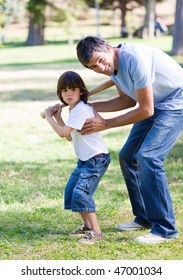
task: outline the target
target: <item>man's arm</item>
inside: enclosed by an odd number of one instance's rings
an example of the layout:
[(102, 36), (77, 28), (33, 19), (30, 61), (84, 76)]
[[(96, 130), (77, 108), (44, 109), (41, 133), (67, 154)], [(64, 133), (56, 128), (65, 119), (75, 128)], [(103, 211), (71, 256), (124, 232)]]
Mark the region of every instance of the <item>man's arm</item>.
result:
[(107, 101), (103, 101), (95, 102), (91, 103), (91, 104), (95, 111), (100, 112), (111, 112), (123, 110), (128, 108), (133, 107), (136, 105), (136, 101), (131, 98), (127, 95), (117, 86), (116, 87), (118, 91), (119, 95), (119, 96), (113, 99)]
[(149, 87), (141, 89), (136, 90), (136, 94), (139, 106), (133, 110), (122, 115), (109, 119), (104, 119), (100, 116), (98, 115), (94, 118), (87, 120), (84, 125), (82, 129), (82, 134), (88, 134), (93, 132), (105, 130), (111, 128), (123, 126), (138, 122), (151, 116), (154, 114), (154, 107), (153, 94), (152, 85), (149, 86)]
[(105, 129), (122, 126), (132, 124), (138, 122), (147, 118), (153, 115), (154, 113), (154, 106), (153, 93), (152, 86), (149, 86), (149, 87), (142, 89), (140, 89), (136, 90), (136, 95), (138, 100), (138, 104), (139, 106), (135, 109), (122, 115), (115, 117), (114, 118), (105, 120)]
[(110, 79), (111, 80), (108, 80), (100, 84), (94, 88), (90, 90), (89, 91), (89, 96), (90, 96), (97, 93), (105, 90), (110, 87), (114, 86), (114, 82)]

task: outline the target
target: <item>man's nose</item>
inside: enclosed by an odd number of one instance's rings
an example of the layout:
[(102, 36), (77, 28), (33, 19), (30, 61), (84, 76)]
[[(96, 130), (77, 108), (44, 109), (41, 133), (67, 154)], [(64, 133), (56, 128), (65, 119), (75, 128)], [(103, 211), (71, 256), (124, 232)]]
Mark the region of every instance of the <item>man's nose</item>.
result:
[(98, 64), (95, 70), (97, 71), (95, 72), (102, 73), (104, 70), (104, 65), (100, 64)]

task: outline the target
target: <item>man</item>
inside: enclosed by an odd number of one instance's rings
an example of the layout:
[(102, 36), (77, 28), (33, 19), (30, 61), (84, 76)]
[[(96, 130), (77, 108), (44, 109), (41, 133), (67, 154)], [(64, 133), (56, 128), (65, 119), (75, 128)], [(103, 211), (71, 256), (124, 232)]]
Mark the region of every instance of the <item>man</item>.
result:
[(175, 224), (175, 218), (166, 175), (163, 164), (168, 153), (180, 135), (183, 127), (183, 69), (170, 57), (160, 50), (144, 45), (122, 43), (117, 47), (113, 47), (107, 42), (104, 39), (92, 36), (88, 36), (80, 40), (77, 46), (77, 55), (80, 62), (86, 67), (98, 73), (110, 76), (110, 80), (97, 87), (92, 94), (116, 84), (119, 96), (109, 101), (97, 102), (92, 104), (94, 108), (97, 112), (108, 112), (117, 111), (132, 107), (135, 107), (128, 112), (110, 119), (104, 119), (100, 116), (87, 120), (82, 130), (82, 134), (88, 134), (95, 131), (100, 131), (115, 127), (124, 126), (130, 124), (134, 124), (128, 138), (119, 155), (121, 169), (127, 186), (133, 212), (135, 217), (134, 221), (124, 224), (119, 224), (118, 229), (122, 231), (138, 230), (145, 228), (151, 228), (151, 233), (134, 238), (136, 242), (154, 244), (170, 240), (178, 236), (178, 231)]

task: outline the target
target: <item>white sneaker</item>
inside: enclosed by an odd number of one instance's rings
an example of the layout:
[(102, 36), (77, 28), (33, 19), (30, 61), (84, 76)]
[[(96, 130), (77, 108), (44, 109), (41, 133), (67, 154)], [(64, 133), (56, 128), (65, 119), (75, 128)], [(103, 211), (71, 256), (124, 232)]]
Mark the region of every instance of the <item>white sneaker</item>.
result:
[(143, 229), (146, 228), (141, 225), (133, 221), (132, 222), (125, 224), (121, 224), (117, 225), (117, 229), (120, 231), (134, 231)]
[(146, 235), (140, 236), (135, 238), (134, 241), (140, 243), (152, 244), (156, 244), (168, 241), (170, 240), (169, 238), (165, 238), (151, 233), (147, 234), (144, 234)]

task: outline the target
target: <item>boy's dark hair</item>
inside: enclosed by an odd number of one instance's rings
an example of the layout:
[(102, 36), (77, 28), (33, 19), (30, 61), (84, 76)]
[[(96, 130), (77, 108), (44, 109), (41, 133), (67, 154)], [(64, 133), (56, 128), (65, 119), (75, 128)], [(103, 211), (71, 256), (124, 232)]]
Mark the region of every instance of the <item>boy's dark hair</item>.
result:
[(73, 71), (65, 71), (60, 77), (57, 84), (57, 94), (60, 100), (66, 105), (68, 105), (63, 99), (62, 94), (62, 90), (67, 88), (71, 89), (72, 88), (79, 88), (81, 93), (82, 93), (81, 98), (82, 101), (86, 104), (88, 100), (88, 91), (84, 82), (78, 73), (77, 73)]
[(87, 65), (91, 59), (94, 51), (97, 52), (106, 52), (106, 47), (109, 46), (109, 43), (103, 39), (99, 37), (95, 36), (87, 36), (79, 41), (76, 48), (78, 58), (82, 65), (83, 64), (86, 68), (87, 66)]

